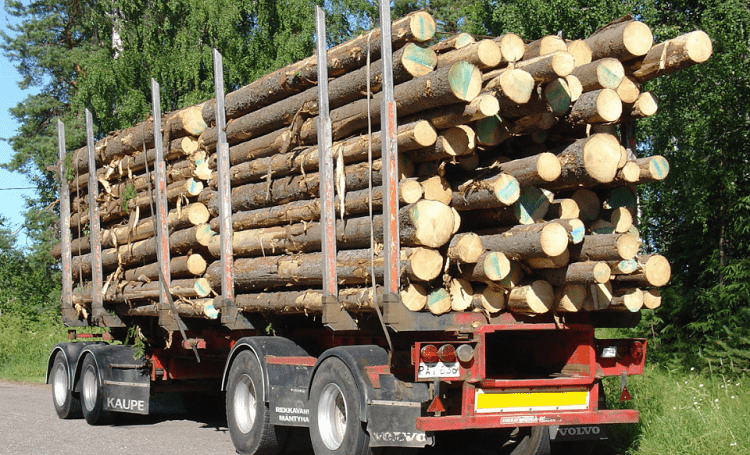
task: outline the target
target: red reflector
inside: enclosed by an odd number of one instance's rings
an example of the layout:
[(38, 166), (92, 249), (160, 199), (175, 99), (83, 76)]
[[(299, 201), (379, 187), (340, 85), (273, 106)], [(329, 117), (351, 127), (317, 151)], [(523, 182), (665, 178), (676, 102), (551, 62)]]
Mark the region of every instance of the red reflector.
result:
[(443, 404), (439, 397), (437, 395), (431, 403), (427, 410), (430, 413), (445, 412), (445, 409)]
[(635, 359), (640, 359), (643, 355), (644, 351), (644, 347), (642, 342), (638, 341), (635, 341), (631, 343), (630, 350), (630, 355)]
[(456, 350), (454, 346), (449, 344), (441, 346), (438, 350), (438, 355), (440, 359), (444, 362), (456, 362), (457, 358), (456, 357)]
[(435, 363), (439, 361), (438, 350), (435, 345), (426, 345), (422, 347), (420, 354), (422, 362), (429, 363)]

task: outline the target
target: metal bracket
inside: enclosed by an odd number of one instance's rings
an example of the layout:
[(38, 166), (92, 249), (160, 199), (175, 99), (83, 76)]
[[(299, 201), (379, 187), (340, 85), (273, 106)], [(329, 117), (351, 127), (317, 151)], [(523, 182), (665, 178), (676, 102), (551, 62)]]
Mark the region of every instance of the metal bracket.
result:
[(220, 310), (221, 318), (221, 323), (231, 330), (251, 330), (255, 328), (242, 314), (237, 306), (232, 301), (221, 296), (214, 298), (214, 307)]
[(359, 326), (349, 313), (344, 309), (343, 309), (338, 301), (337, 297), (328, 295), (324, 295), (322, 298), (323, 309), (322, 320), (323, 324), (332, 330), (336, 331), (357, 330)]

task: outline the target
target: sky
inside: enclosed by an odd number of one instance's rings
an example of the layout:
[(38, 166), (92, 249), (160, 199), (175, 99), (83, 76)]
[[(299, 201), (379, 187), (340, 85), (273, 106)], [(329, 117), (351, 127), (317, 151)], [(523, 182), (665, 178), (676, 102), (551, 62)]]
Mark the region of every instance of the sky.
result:
[[(10, 172), (0, 168), (0, 214), (8, 220), (9, 226), (14, 232), (18, 231), (16, 238), (16, 245), (23, 250), (26, 246), (27, 238), (22, 228), (25, 197), (34, 196), (34, 190), (17, 190), (13, 188), (27, 188), (33, 186), (22, 174)], [(18, 126), (8, 110), (15, 106), (33, 92), (29, 90), (23, 91), (19, 89), (17, 83), (20, 77), (13, 64), (0, 52), (0, 87), (2, 87), (0, 98), (0, 138), (9, 138), (16, 133)], [(0, 141), (0, 163), (7, 163), (13, 155), (13, 150), (6, 141)], [(0, 4), (0, 26), (5, 30), (9, 23), (4, 7)]]

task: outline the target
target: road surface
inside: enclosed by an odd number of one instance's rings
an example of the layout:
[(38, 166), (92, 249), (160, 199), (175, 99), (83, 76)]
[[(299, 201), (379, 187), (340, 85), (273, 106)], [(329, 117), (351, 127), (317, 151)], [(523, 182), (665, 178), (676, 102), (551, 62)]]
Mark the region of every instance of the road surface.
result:
[(177, 396), (165, 396), (157, 403), (152, 403), (154, 414), (147, 416), (125, 415), (113, 426), (91, 427), (83, 420), (62, 420), (57, 417), (52, 401), (50, 386), (46, 385), (0, 381), (0, 454), (60, 454), (67, 453), (85, 455), (132, 455), (136, 453), (154, 453), (220, 455), (236, 453), (231, 442), (226, 423), (214, 418), (187, 417)]

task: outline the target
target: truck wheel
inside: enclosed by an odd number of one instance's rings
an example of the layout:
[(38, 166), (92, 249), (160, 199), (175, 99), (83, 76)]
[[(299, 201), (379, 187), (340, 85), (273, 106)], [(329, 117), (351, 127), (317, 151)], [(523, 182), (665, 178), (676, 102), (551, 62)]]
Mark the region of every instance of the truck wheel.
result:
[(310, 394), (311, 398), (310, 432), (313, 449), (316, 455), (370, 455), (369, 438), (359, 417), (361, 403), (360, 394), (354, 377), (346, 365), (339, 358), (331, 357), (323, 362), (319, 367), (312, 381)]
[(538, 427), (530, 427), (528, 434), (522, 437), (515, 448), (510, 453), (510, 455), (550, 455), (551, 451), (549, 432), (549, 428), (537, 426)]
[(73, 394), (69, 388), (70, 380), (69, 369), (64, 354), (59, 350), (55, 357), (51, 373), (50, 382), (52, 386), (52, 391), (53, 401), (57, 415), (62, 419), (74, 419), (82, 417), (82, 412), (81, 403), (79, 397)]
[(114, 414), (110, 411), (104, 410), (104, 398), (99, 371), (93, 356), (89, 355), (85, 357), (82, 365), (81, 382), (81, 398), (83, 415), (88, 424), (93, 425), (99, 425), (108, 424), (113, 421)]
[(245, 454), (268, 455), (280, 453), (288, 434), (289, 428), (270, 424), (270, 411), (263, 399), (263, 381), (261, 367), (254, 353), (250, 351), (243, 351), (236, 356), (229, 373), (226, 400), (226, 408), (228, 427), (233, 444), (239, 453)]

